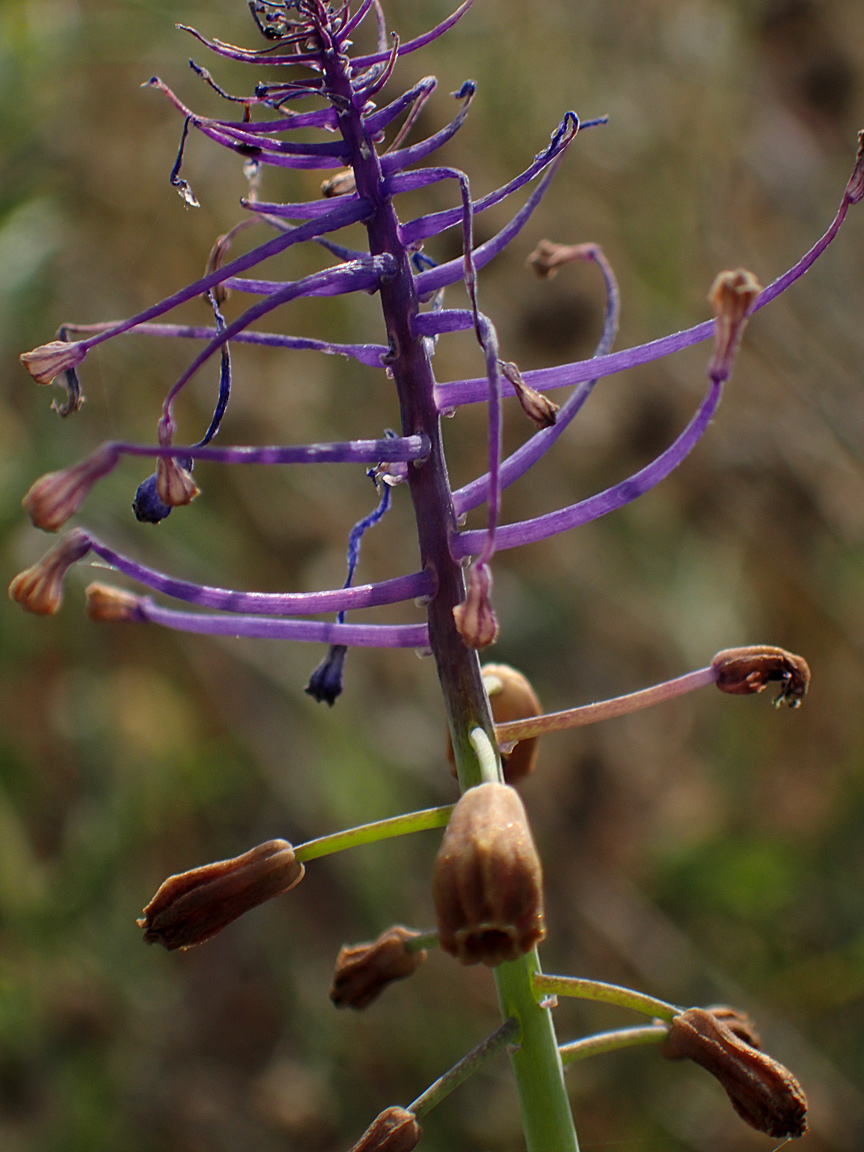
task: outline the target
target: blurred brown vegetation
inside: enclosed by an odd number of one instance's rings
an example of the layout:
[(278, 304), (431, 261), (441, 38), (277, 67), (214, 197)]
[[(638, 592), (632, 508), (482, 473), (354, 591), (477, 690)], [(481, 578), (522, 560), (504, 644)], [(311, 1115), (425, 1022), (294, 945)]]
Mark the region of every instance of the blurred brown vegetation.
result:
[[(492, 977), (439, 956), (361, 1015), (337, 1014), (325, 996), (339, 945), (372, 937), (394, 921), (429, 926), (429, 874), (438, 834), (366, 848), (313, 865), (303, 885), (187, 955), (143, 948), (133, 920), (165, 876), (280, 835), (296, 842), (345, 825), (452, 799), (434, 667), (410, 653), (350, 652), (345, 693), (331, 712), (301, 692), (319, 649), (215, 640), (87, 623), (81, 606), (89, 568), (73, 574), (62, 615), (37, 621), (9, 605), (0, 619), (0, 1146), (8, 1152), (327, 1152), (348, 1146), (381, 1107), (407, 1102), (496, 1023)], [(858, 208), (833, 248), (802, 282), (753, 321), (715, 425), (673, 478), (634, 505), (565, 537), (496, 559), (496, 601), (503, 630), (493, 658), (523, 668), (551, 709), (604, 698), (704, 665), (718, 648), (752, 642), (780, 644), (808, 657), (814, 686), (799, 713), (706, 692), (597, 728), (546, 738), (538, 771), (523, 790), (545, 863), (550, 907), (545, 968), (629, 983), (680, 1003), (730, 1001), (753, 1014), (771, 1052), (795, 1070), (812, 1098), (808, 1152), (857, 1152), (864, 1143), (864, 427), (864, 217)], [(718, 269), (746, 265), (766, 283), (796, 260), (828, 225), (842, 193), (864, 117), (864, 11), (859, 0), (554, 0), (527, 5), (482, 0), (446, 39), (401, 63), (397, 84), (434, 71), (441, 82), (420, 127), (434, 130), (453, 113), (448, 94), (470, 75), (480, 86), (467, 126), (445, 153), (483, 194), (526, 165), (568, 108), (611, 122), (577, 139), (545, 203), (521, 236), (481, 277), (481, 305), (497, 322), (504, 355), (525, 369), (590, 354), (602, 317), (602, 283), (589, 265), (539, 284), (523, 264), (538, 239), (600, 242), (619, 274), (624, 304), (620, 348), (706, 318), (705, 294)], [(200, 274), (213, 239), (238, 220), (245, 181), (235, 158), (193, 138), (184, 170), (203, 207), (187, 211), (167, 182), (182, 124), (165, 100), (138, 85), (157, 72), (195, 107), (223, 111), (184, 63), (189, 52), (232, 91), (250, 91), (258, 72), (216, 60), (173, 27), (175, 19), (227, 40), (254, 45), (256, 35), (242, 0), (5, 0), (0, 9), (0, 406), (0, 512), (6, 580), (46, 547), (21, 514), (19, 497), (37, 474), (72, 462), (109, 435), (152, 440), (161, 397), (191, 351), (132, 336), (104, 347), (84, 365), (85, 410), (62, 424), (15, 360), (65, 322), (126, 316)], [(120, 548), (162, 569), (225, 587), (307, 590), (341, 583), (348, 527), (375, 502), (361, 470), (198, 469), (204, 497), (156, 529), (136, 524), (128, 507), (143, 470), (128, 463), (93, 493), (79, 518)], [(707, 353), (705, 346), (602, 383), (560, 446), (504, 499), (507, 520), (534, 514), (588, 495), (640, 467), (677, 434), (699, 401)], [(584, 1150), (740, 1152), (769, 1146), (739, 1121), (716, 1084), (645, 1049), (602, 1057), (567, 1073)], [(386, 382), (364, 368), (322, 357), (237, 351), (225, 444), (375, 436), (397, 416)], [(460, 1090), (427, 1121), (423, 1148), (510, 1151), (521, 1147), (512, 1088), (503, 1060)], [(282, 330), (352, 340), (381, 338), (374, 298), (293, 304)], [(408, 500), (398, 492), (393, 512), (364, 540), (361, 581), (414, 570), (416, 553)], [(483, 413), (472, 408), (446, 425), (453, 479), (462, 483), (483, 467)], [(440, 342), (435, 368), (442, 381), (482, 372), (477, 345), (467, 336)], [(443, 0), (387, 0), (390, 25), (410, 37), (445, 14)], [(561, 1039), (625, 1022), (621, 1013), (567, 1004), (558, 1010)], [(181, 430), (201, 435), (216, 386), (206, 372), (180, 410)], [(276, 200), (317, 195), (316, 174), (265, 173), (263, 195)], [(323, 257), (297, 251), (278, 266), (293, 277)], [(526, 436), (520, 415), (509, 412), (508, 443)], [(432, 189), (425, 204), (450, 204), (451, 189)], [(478, 220), (481, 239), (505, 216)]]

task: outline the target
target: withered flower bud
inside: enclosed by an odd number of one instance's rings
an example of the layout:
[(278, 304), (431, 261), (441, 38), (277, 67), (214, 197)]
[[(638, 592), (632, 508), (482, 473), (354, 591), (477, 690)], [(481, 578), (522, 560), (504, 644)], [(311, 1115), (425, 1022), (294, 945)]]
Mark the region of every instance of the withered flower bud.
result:
[(86, 614), (91, 621), (112, 623), (119, 622), (136, 622), (142, 619), (140, 608), (140, 598), (133, 594), (112, 586), (94, 582), (85, 589), (86, 603)]
[(205, 942), (247, 911), (292, 888), (302, 879), (305, 869), (296, 859), (292, 845), (278, 838), (259, 845), (239, 857), (210, 864), (170, 877), (162, 884), (137, 923), (143, 930), (146, 943), (160, 942), (167, 950), (186, 949)]
[(411, 1152), (419, 1142), (422, 1131), (413, 1113), (396, 1105), (381, 1112), (349, 1152)]
[(457, 629), (466, 647), (477, 650), (487, 647), (496, 641), (498, 633), (498, 622), (491, 604), (490, 595), (492, 583), (492, 576), (487, 564), (475, 564), (471, 569), (466, 600), (452, 608)]
[(353, 169), (343, 169), (322, 183), (320, 189), (322, 197), (329, 198), (352, 193), (357, 189)]
[(159, 498), (168, 508), (188, 505), (201, 493), (190, 472), (188, 472), (174, 457), (160, 457), (157, 462), (156, 475), (156, 489)]
[(55, 340), (19, 356), (20, 361), (38, 384), (50, 385), (56, 376), (62, 372), (74, 368), (83, 361), (86, 355), (86, 350), (82, 348), (80, 342), (72, 342)]
[(597, 245), (590, 243), (566, 245), (543, 239), (526, 260), (540, 279), (552, 279), (561, 267), (577, 260), (596, 260)]
[(38, 615), (50, 615), (56, 613), (62, 604), (64, 582), (67, 571), (72, 565), (85, 556), (90, 549), (90, 539), (82, 529), (74, 529), (59, 540), (36, 564), (17, 575), (10, 584), (8, 590), (9, 597), (27, 610)]
[(336, 1008), (350, 1007), (359, 1010), (365, 1008), (377, 998), (389, 984), (412, 975), (427, 958), (426, 950), (409, 951), (405, 944), (421, 934), (397, 924), (387, 930), (372, 943), (342, 947), (338, 955), (329, 995)]
[(725, 271), (718, 274), (707, 297), (716, 312), (716, 346), (714, 355), (708, 367), (708, 374), (713, 381), (725, 380), (728, 376), (746, 324), (748, 311), (762, 290), (762, 286), (754, 274), (742, 268), (732, 271)]
[(556, 421), (556, 414), (560, 406), (525, 382), (516, 364), (511, 362), (501, 362), (501, 370), (506, 379), (513, 385), (518, 399), (525, 414), (538, 428), (542, 429), (554, 425)]
[(693, 1007), (675, 1017), (661, 1046), (661, 1053), (668, 1059), (691, 1059), (717, 1078), (726, 1091), (736, 1111), (750, 1125), (774, 1138), (799, 1137), (806, 1131), (806, 1098), (797, 1080), (786, 1068), (742, 1039), (713, 1011)]
[(717, 672), (716, 684), (720, 690), (733, 695), (743, 695), (761, 692), (769, 682), (778, 682), (781, 690), (775, 701), (776, 706), (783, 702), (796, 709), (809, 688), (810, 672), (807, 662), (803, 658), (778, 647), (763, 645), (724, 650), (716, 654), (712, 660), (712, 666)]
[[(505, 723), (537, 716), (542, 713), (542, 707), (531, 685), (524, 675), (508, 665), (498, 664), (489, 664), (482, 667), (482, 678), (490, 701), (492, 716), (495, 723)], [(538, 753), (537, 737), (533, 737), (516, 744), (509, 753), (502, 753), (501, 758), (505, 781), (509, 784), (514, 784), (534, 771)], [(451, 740), (448, 736), (446, 753), (453, 775), (457, 775)]]
[(63, 470), (46, 474), (35, 481), (22, 500), (22, 506), (29, 513), (34, 526), (46, 531), (57, 531), (78, 509), (96, 482), (113, 470), (119, 459), (119, 451), (110, 443), (104, 445), (80, 463)]
[(455, 806), (436, 858), (433, 875), (433, 892), (441, 947), (467, 965), (481, 962), (491, 967), (519, 958), (545, 937), (541, 866), (521, 798), (512, 786), (488, 781), (466, 791)]

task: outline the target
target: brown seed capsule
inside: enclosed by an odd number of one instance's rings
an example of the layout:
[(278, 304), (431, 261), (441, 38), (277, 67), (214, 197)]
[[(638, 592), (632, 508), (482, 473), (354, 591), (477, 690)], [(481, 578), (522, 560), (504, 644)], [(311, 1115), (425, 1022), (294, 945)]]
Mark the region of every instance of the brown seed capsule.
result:
[(342, 947), (338, 955), (329, 995), (336, 1008), (350, 1007), (359, 1010), (365, 1008), (377, 998), (389, 984), (412, 975), (427, 958), (426, 950), (409, 951), (406, 945), (408, 941), (417, 937), (420, 933), (398, 925), (385, 930), (373, 943)]
[[(492, 716), (495, 723), (505, 723), (541, 715), (542, 707), (531, 684), (523, 674), (505, 664), (489, 664), (482, 667), (482, 678), (490, 701)], [(538, 753), (537, 737), (518, 742), (509, 753), (502, 753), (501, 758), (505, 782), (513, 785), (534, 771)], [(454, 777), (456, 769), (451, 740), (448, 735), (446, 754)]]
[(190, 948), (206, 941), (247, 911), (295, 886), (304, 877), (304, 866), (296, 860), (292, 846), (284, 840), (277, 839), (259, 845), (239, 857), (210, 864), (170, 877), (162, 884), (137, 923), (144, 931), (144, 942), (161, 944), (169, 950)]
[(529, 952), (545, 935), (541, 866), (521, 799), (512, 786), (489, 782), (466, 790), (455, 807), (436, 858), (433, 875), (433, 892), (441, 947), (467, 965), (481, 962), (493, 967)]
[(806, 1130), (807, 1101), (802, 1089), (792, 1073), (769, 1056), (749, 1044), (712, 1010), (691, 1008), (675, 1017), (660, 1052), (668, 1059), (689, 1058), (715, 1076), (726, 1091), (736, 1111), (751, 1126), (775, 1138), (800, 1137)]
[(778, 682), (781, 688), (774, 705), (784, 702), (796, 709), (809, 688), (810, 671), (806, 661), (802, 658), (778, 647), (764, 645), (724, 650), (716, 654), (711, 663), (717, 674), (716, 685), (722, 691), (735, 695), (759, 693), (771, 682)]
[(413, 1113), (396, 1105), (381, 1112), (349, 1152), (411, 1152), (419, 1142), (422, 1131)]
[(8, 588), (9, 597), (28, 611), (38, 615), (54, 615), (62, 605), (65, 576), (70, 567), (85, 556), (90, 549), (90, 539), (82, 529), (74, 529), (65, 535), (34, 565), (18, 574), (11, 582)]

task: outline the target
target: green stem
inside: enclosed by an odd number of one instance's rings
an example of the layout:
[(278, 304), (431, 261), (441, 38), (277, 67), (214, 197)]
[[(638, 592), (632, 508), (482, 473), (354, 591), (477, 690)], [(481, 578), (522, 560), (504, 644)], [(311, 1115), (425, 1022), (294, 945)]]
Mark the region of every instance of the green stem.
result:
[(649, 1025), (606, 1032), (593, 1035), (562, 1045), (559, 1050), (562, 1063), (566, 1066), (578, 1060), (603, 1053), (634, 1046), (660, 1043), (668, 1035), (668, 1029), (663, 1025)]
[(445, 826), (448, 822), (453, 809), (453, 804), (440, 807), (407, 813), (324, 836), (295, 847), (295, 858), (301, 863), (361, 845), (389, 838)]
[(418, 952), (431, 947), (437, 947), (439, 944), (439, 934), (437, 929), (433, 929), (422, 933), (405, 941), (404, 947), (407, 952), (411, 953)]
[(550, 994), (568, 996), (611, 1004), (670, 1022), (682, 1012), (681, 1008), (661, 1000), (630, 989), (606, 983), (580, 978), (546, 975), (538, 972), (533, 975), (532, 981), (535, 992), (546, 996)]
[(425, 1115), (471, 1075), (504, 1045), (516, 1039), (519, 1032), (519, 1025), (513, 1018), (507, 1020), (485, 1039), (431, 1085), (408, 1108), (418, 1119)]
[(516, 1083), (520, 1111), (528, 1152), (580, 1152), (563, 1077), (563, 1070), (550, 1011), (537, 1003), (532, 982), (540, 973), (536, 949), (519, 960), (499, 965), (494, 971), (502, 1015), (516, 1019), (521, 1029), (521, 1043), (510, 1055)]

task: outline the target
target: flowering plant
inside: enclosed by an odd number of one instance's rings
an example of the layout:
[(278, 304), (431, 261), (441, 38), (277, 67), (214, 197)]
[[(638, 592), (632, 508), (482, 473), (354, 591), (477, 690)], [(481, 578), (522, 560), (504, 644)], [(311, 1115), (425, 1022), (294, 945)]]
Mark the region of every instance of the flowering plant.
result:
[[(191, 33), (220, 57), (288, 69), (286, 80), (257, 82), (251, 95), (232, 96), (195, 64), (195, 71), (238, 112), (225, 120), (196, 114), (159, 79), (150, 81), (184, 116), (183, 138), (170, 180), (190, 207), (198, 202), (181, 172), (186, 137), (191, 128), (241, 156), (249, 183), (244, 220), (215, 242), (205, 276), (125, 321), (94, 325), (66, 324), (52, 341), (20, 357), (38, 384), (63, 383), (62, 416), (81, 408), (79, 369), (91, 349), (126, 332), (203, 341), (203, 348), (166, 394), (153, 446), (112, 439), (75, 466), (40, 477), (23, 500), (36, 527), (55, 532), (78, 511), (91, 489), (128, 456), (155, 459), (155, 471), (140, 483), (132, 506), (139, 521), (156, 524), (201, 495), (193, 471), (198, 460), (234, 464), (362, 464), (377, 487), (377, 505), (348, 532), (348, 570), (344, 587), (320, 592), (246, 592), (183, 581), (145, 566), (77, 526), (9, 586), (13, 599), (40, 615), (58, 611), (68, 569), (90, 553), (145, 587), (192, 607), (179, 609), (98, 582), (88, 588), (88, 613), (93, 620), (157, 625), (200, 634), (310, 641), (329, 645), (305, 690), (331, 706), (341, 693), (346, 654), (352, 646), (430, 650), (436, 664), (449, 725), (450, 751), (462, 794), (458, 803), (377, 821), (297, 845), (271, 840), (235, 858), (170, 877), (143, 912), (145, 939), (180, 949), (201, 944), (250, 908), (296, 886), (314, 858), (388, 837), (446, 826), (432, 881), (438, 924), (434, 933), (394, 927), (374, 943), (339, 956), (333, 1000), (364, 1008), (392, 981), (411, 974), (434, 942), (464, 963), (493, 967), (502, 1015), (501, 1026), (407, 1106), (384, 1110), (355, 1147), (394, 1150), (415, 1146), (422, 1117), (498, 1049), (509, 1049), (528, 1149), (578, 1147), (562, 1075), (565, 1063), (616, 1048), (653, 1042), (671, 1058), (690, 1057), (717, 1075), (744, 1120), (775, 1137), (804, 1132), (806, 1104), (795, 1078), (760, 1050), (756, 1033), (731, 1010), (685, 1008), (616, 985), (542, 974), (536, 947), (545, 937), (542, 870), (525, 808), (514, 786), (535, 760), (518, 754), (541, 734), (625, 713), (711, 683), (730, 694), (758, 693), (775, 681), (781, 701), (796, 707), (807, 690), (810, 671), (802, 658), (767, 644), (722, 651), (704, 668), (627, 697), (544, 715), (528, 684), (515, 704), (518, 675), (503, 665), (483, 668), (477, 655), (499, 636), (491, 578), (494, 553), (547, 539), (629, 504), (668, 476), (697, 444), (717, 410), (746, 322), (799, 278), (827, 247), (864, 191), (862, 147), (834, 222), (805, 256), (764, 290), (746, 269), (719, 273), (710, 295), (717, 320), (615, 353), (619, 302), (614, 273), (597, 245), (542, 242), (531, 259), (537, 274), (548, 277), (572, 259), (596, 263), (606, 284), (605, 320), (593, 358), (524, 374), (500, 352), (495, 327), (479, 306), (476, 274), (525, 227), (577, 133), (603, 123), (566, 113), (545, 146), (515, 179), (477, 200), (464, 173), (450, 166), (419, 166), (460, 129), (476, 92), (469, 80), (454, 95), (461, 107), (448, 126), (418, 142), (406, 143), (436, 84), (429, 76), (381, 107), (379, 97), (400, 58), (429, 44), (467, 14), (470, 0), (430, 32), (404, 43), (388, 33), (378, 0), (338, 6), (318, 0), (256, 1), (250, 7), (267, 46), (249, 50)], [(714, 337), (706, 393), (688, 425), (651, 463), (600, 493), (532, 519), (502, 523), (502, 492), (539, 462), (579, 413), (599, 379)], [(343, 355), (382, 372), (397, 394), (401, 427), (373, 438), (292, 446), (215, 446), (234, 383), (230, 347), (244, 343)], [(387, 335), (381, 343), (345, 343), (262, 331), (254, 324), (291, 301), (353, 293), (378, 294)], [(418, 570), (376, 583), (354, 585), (362, 537), (386, 514), (402, 488), (410, 495), (418, 528)], [(486, 405), (486, 460), (483, 473), (454, 491), (449, 484), (440, 417), (480, 401)], [(604, 1001), (644, 1013), (652, 1023), (559, 1044), (551, 1017), (557, 995)], [(178, 445), (175, 408), (183, 389), (206, 364), (219, 360), (219, 397), (208, 428), (196, 443)], [(474, 333), (486, 371), (478, 377), (439, 383), (431, 364), (438, 338), (460, 330)], [(266, 167), (328, 171), (319, 200), (290, 203), (261, 200), (260, 181)], [(319, 244), (337, 261), (295, 281), (250, 278), (247, 272), (304, 241)], [(402, 197), (439, 184), (456, 189), (455, 206), (403, 221), (396, 209)], [(474, 243), (475, 217), (538, 181), (510, 222), (483, 243)], [(422, 623), (354, 623), (345, 613), (413, 601), (426, 608)], [(516, 397), (533, 431), (514, 453), (503, 455), (504, 398)], [(212, 326), (170, 325), (162, 316), (202, 295), (213, 312)], [(461, 256), (438, 264), (424, 249), (452, 229), (461, 236)], [(232, 242), (254, 222), (273, 236), (232, 259)], [(375, 49), (352, 56), (350, 46), (366, 17), (378, 23)], [(336, 242), (334, 234), (356, 224), (367, 232), (363, 251)], [(223, 314), (228, 291), (255, 300), (231, 320)], [(445, 290), (460, 283), (468, 307), (445, 307)], [(464, 515), (485, 504), (485, 526), (465, 530)], [(560, 407), (547, 392), (573, 387)], [(336, 612), (336, 622), (303, 619)], [(385, 150), (387, 131), (403, 120)]]

